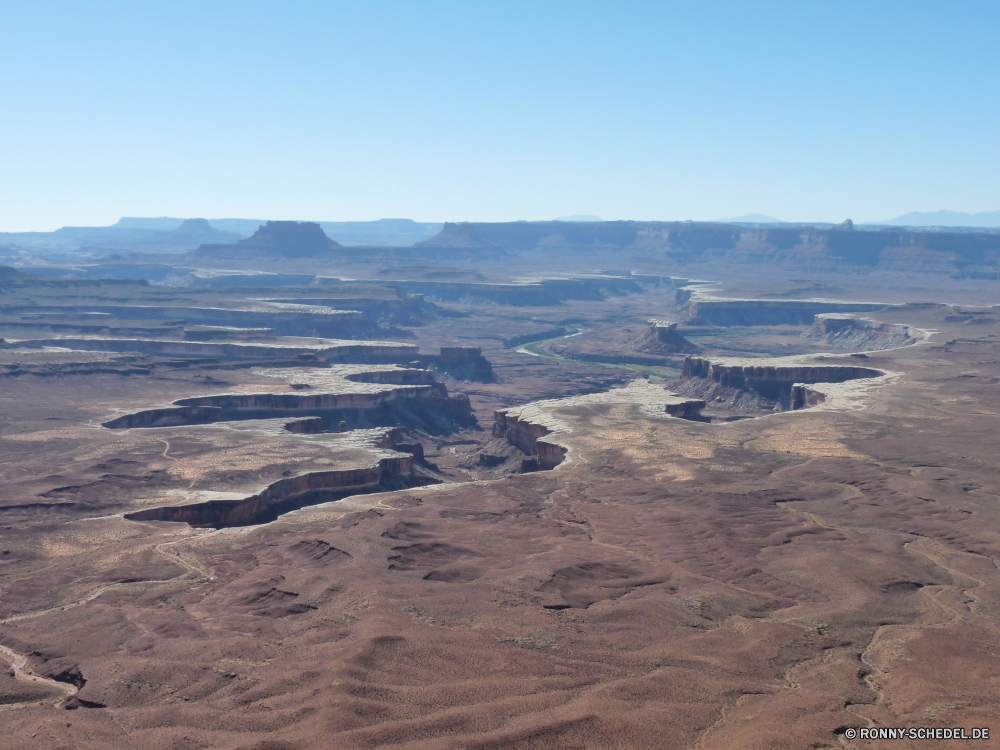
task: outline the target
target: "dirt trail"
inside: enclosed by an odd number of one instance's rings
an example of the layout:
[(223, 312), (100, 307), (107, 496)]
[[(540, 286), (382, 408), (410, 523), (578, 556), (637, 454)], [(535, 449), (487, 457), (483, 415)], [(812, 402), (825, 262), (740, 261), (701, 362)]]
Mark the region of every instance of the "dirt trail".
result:
[[(171, 547), (189, 541), (198, 540), (217, 532), (211, 531), (156, 545), (153, 550), (168, 560), (185, 568), (186, 572), (172, 578), (135, 582), (119, 582), (100, 587), (79, 600), (66, 604), (11, 616), (0, 620), (0, 625), (29, 619), (53, 612), (62, 611), (88, 603), (108, 591), (119, 587), (158, 583), (190, 577), (196, 582), (211, 580), (212, 576), (210, 572), (184, 556), (176, 549), (167, 552), (162, 548)], [(10, 663), (16, 679), (44, 685), (59, 691), (63, 696), (59, 700), (75, 696), (80, 691), (77, 686), (38, 675), (30, 667), (28, 655), (19, 653), (10, 647), (0, 644), (0, 657)], [(24, 706), (26, 702), (9, 703), (7, 707)], [(51, 702), (51, 698), (38, 701), (30, 701), (26, 703), (44, 703)]]
[[(180, 460), (168, 454), (171, 449), (171, 446), (168, 440), (161, 438), (159, 439), (165, 446), (162, 457), (171, 461), (175, 462), (182, 475), (182, 477), (185, 471), (185, 464)], [(193, 478), (187, 489), (192, 489), (198, 481), (198, 477)]]
[[(0, 656), (11, 664), (16, 679), (43, 685), (54, 689), (63, 694), (63, 698), (69, 698), (79, 693), (79, 688), (74, 685), (37, 675), (30, 668), (27, 655), (21, 654), (6, 646), (0, 644)], [(17, 703), (8, 705), (22, 705)], [(39, 702), (49, 702), (44, 700)]]

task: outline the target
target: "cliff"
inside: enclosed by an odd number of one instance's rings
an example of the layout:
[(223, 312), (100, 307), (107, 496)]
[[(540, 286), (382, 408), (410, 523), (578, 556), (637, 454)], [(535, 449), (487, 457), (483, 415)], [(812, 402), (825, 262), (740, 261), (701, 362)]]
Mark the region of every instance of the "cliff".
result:
[(67, 337), (0, 342), (0, 348), (34, 348), (55, 347), (80, 351), (127, 352), (138, 352), (157, 355), (199, 358), (203, 357), (244, 360), (265, 359), (290, 359), (304, 355), (315, 356), (330, 362), (342, 362), (359, 361), (363, 363), (406, 361), (417, 355), (418, 347), (410, 345), (399, 345), (388, 342), (374, 342), (328, 346), (321, 345), (297, 347), (263, 343), (247, 344), (165, 340), (92, 337), (71, 338)]
[(924, 332), (906, 325), (885, 323), (874, 320), (834, 314), (817, 315), (814, 324), (802, 336), (808, 338), (823, 341), (833, 347), (871, 351), (883, 350), (917, 343), (925, 337)]
[(433, 369), (449, 374), (457, 380), (488, 383), (496, 382), (491, 363), (482, 354), (480, 347), (441, 347), (440, 354), (436, 356), (432, 355), (424, 357)]
[(951, 275), (961, 277), (1000, 278), (1000, 235), (986, 232), (923, 232), (886, 228), (871, 230), (820, 229), (809, 226), (757, 227), (695, 222), (557, 222), (447, 223), (438, 236), (417, 244), (423, 247), (484, 248), (517, 252), (570, 250), (581, 251), (623, 251), (685, 263), (722, 263), (727, 265), (778, 264), (802, 269), (875, 268)]
[[(749, 360), (727, 359), (710, 360), (704, 357), (685, 357), (682, 379), (690, 381), (701, 380), (716, 384), (722, 389), (747, 392), (759, 397), (764, 407), (771, 405), (776, 409), (794, 410), (822, 402), (826, 398), (820, 391), (807, 387), (812, 384), (831, 383), (843, 383), (847, 381), (881, 377), (886, 374), (876, 369), (848, 364), (820, 364), (808, 357)], [(726, 398), (717, 388), (706, 389), (695, 384), (693, 388), (686, 388), (690, 393), (703, 392), (714, 401)]]
[(570, 432), (570, 427), (556, 416), (555, 412), (605, 404), (630, 404), (662, 414), (700, 421), (699, 411), (706, 405), (704, 401), (680, 396), (644, 379), (636, 379), (623, 388), (559, 399), (536, 402), (515, 408), (494, 411), (493, 438), (503, 438), (529, 456), (534, 458), (536, 462), (526, 461), (525, 470), (545, 470), (554, 468), (563, 462), (568, 454), (567, 447), (558, 442), (557, 436)]
[(551, 431), (547, 426), (522, 419), (517, 410), (499, 410), (494, 412), (495, 421), (492, 430), (493, 438), (503, 438), (526, 454), (537, 458), (537, 464), (525, 464), (526, 468), (545, 470), (551, 470), (560, 464), (566, 458), (567, 448), (554, 442), (543, 440)]
[(485, 302), (515, 306), (554, 306), (572, 300), (599, 301), (609, 297), (641, 292), (642, 288), (636, 280), (612, 276), (595, 275), (587, 277), (559, 279), (549, 279), (520, 283), (475, 283), (471, 282), (401, 281), (387, 282), (402, 292), (424, 295), (429, 298), (446, 302), (480, 303)]
[[(449, 396), (443, 385), (435, 383), (372, 392), (303, 394), (282, 393), (226, 394), (180, 399), (173, 406), (145, 410), (121, 416), (103, 423), (104, 427), (112, 429), (146, 428), (204, 424), (225, 421), (313, 416), (322, 418), (324, 425), (334, 428), (342, 421), (347, 421), (352, 427), (362, 422), (367, 425), (412, 424), (433, 432), (446, 431), (456, 423), (473, 424), (474, 418), (469, 399), (467, 395)], [(315, 425), (296, 427), (290, 422), (292, 432), (316, 431)]]
[(848, 380), (881, 376), (883, 372), (870, 368), (844, 364), (840, 365), (812, 364), (803, 358), (797, 363), (767, 364), (770, 360), (762, 359), (755, 363), (749, 363), (745, 360), (735, 360), (723, 359), (714, 361), (704, 358), (690, 356), (685, 358), (682, 377), (696, 377), (709, 378), (728, 387), (742, 387), (748, 383), (755, 381), (818, 383), (822, 382), (833, 383), (843, 382)]
[(352, 495), (365, 494), (427, 483), (426, 479), (413, 477), (414, 455), (402, 453), (396, 457), (382, 459), (374, 466), (355, 469), (313, 472), (277, 481), (258, 494), (242, 500), (221, 500), (175, 506), (158, 507), (126, 514), (125, 518), (136, 521), (161, 521), (184, 522), (192, 526), (218, 528), (250, 525), (268, 522), (287, 512), (311, 505), (337, 500)]
[(205, 244), (190, 254), (195, 257), (228, 257), (245, 259), (255, 257), (281, 257), (290, 258), (321, 257), (325, 255), (338, 254), (343, 251), (343, 246), (328, 237), (318, 223), (312, 222), (278, 221), (267, 221), (249, 238), (230, 244)]
[(3, 305), (0, 310), (4, 314), (13, 314), (50, 312), (63, 314), (104, 313), (120, 320), (158, 320), (181, 321), (189, 325), (223, 325), (242, 328), (269, 328), (279, 335), (306, 336), (318, 336), (332, 338), (370, 338), (378, 332), (377, 325), (361, 311), (352, 309), (338, 309), (327, 306), (263, 300), (239, 307), (201, 307), (173, 305), (111, 305), (97, 304), (75, 305)]
[(887, 305), (878, 303), (838, 302), (822, 300), (705, 300), (696, 298), (689, 303), (688, 311), (691, 322), (702, 322), (720, 326), (801, 325), (811, 324), (818, 314), (874, 311), (884, 309)]
[(240, 234), (220, 230), (212, 226), (205, 219), (171, 220), (157, 226), (137, 226), (124, 219), (114, 225), (105, 227), (64, 227), (51, 232), (0, 233), (0, 244), (12, 243), (20, 247), (43, 252), (84, 250), (98, 255), (122, 251), (175, 253), (190, 250), (208, 242), (223, 243), (239, 240)]
[(684, 337), (679, 331), (677, 322), (655, 319), (650, 319), (647, 331), (633, 342), (633, 348), (637, 351), (664, 354), (686, 352), (698, 352), (698, 347)]

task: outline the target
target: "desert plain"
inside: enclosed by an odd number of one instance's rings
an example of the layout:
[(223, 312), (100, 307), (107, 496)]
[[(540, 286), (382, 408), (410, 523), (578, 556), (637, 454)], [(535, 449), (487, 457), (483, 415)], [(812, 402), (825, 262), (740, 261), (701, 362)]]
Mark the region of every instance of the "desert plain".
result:
[(0, 269), (0, 718), (8, 747), (288, 750), (311, 748), (868, 748), (992, 746), (988, 743), (851, 740), (846, 730), (864, 727), (993, 727), (1000, 737), (1000, 573), (1000, 315), (995, 292), (998, 235), (906, 237), (845, 229), (787, 235), (714, 226), (446, 225), (439, 236), (411, 248), (341, 248), (312, 226), (271, 222), (250, 239), (174, 255), (117, 257), (55, 273)]

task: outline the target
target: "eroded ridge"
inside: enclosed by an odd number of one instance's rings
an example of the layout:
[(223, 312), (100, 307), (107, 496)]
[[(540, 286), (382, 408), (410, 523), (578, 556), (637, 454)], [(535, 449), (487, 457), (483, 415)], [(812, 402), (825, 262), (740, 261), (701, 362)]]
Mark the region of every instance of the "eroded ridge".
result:
[(139, 521), (175, 521), (216, 528), (264, 523), (295, 509), (346, 497), (441, 482), (440, 476), (426, 468), (415, 472), (415, 463), (424, 459), (422, 443), (399, 443), (399, 428), (413, 429), (422, 434), (445, 434), (477, 424), (467, 395), (451, 396), (430, 370), (382, 365), (336, 365), (323, 368), (262, 369), (258, 375), (285, 380), (293, 392), (278, 391), (216, 394), (180, 399), (173, 406), (136, 412), (107, 421), (103, 426), (109, 429), (154, 428), (203, 425), (198, 430), (218, 430), (215, 423), (236, 422), (251, 435), (279, 431), (302, 436), (301, 440), (321, 439), (332, 448), (329, 460), (340, 460), (344, 468), (305, 472), (278, 480), (257, 493), (238, 499), (214, 499), (203, 502), (161, 506), (126, 514), (127, 519)]
[(493, 436), (503, 438), (530, 456), (522, 465), (522, 472), (553, 469), (565, 460), (570, 450), (563, 439), (572, 431), (568, 423), (555, 416), (559, 410), (575, 407), (599, 404), (635, 404), (641, 406), (651, 416), (669, 416), (701, 421), (700, 412), (707, 403), (703, 400), (680, 396), (647, 380), (635, 380), (625, 387), (591, 394), (537, 402), (516, 408), (495, 411)]
[(265, 523), (293, 510), (354, 495), (377, 493), (436, 483), (436, 479), (414, 473), (416, 456), (412, 453), (396, 451), (397, 430), (369, 430), (360, 440), (378, 457), (376, 464), (362, 467), (305, 473), (274, 482), (258, 493), (239, 500), (218, 500), (153, 508), (125, 514), (125, 518), (136, 521), (159, 521), (182, 522), (195, 527), (221, 528)]
[(838, 384), (850, 381), (880, 378), (887, 374), (883, 371), (850, 363), (829, 363), (817, 361), (815, 356), (763, 359), (713, 358), (687, 356), (684, 361), (681, 384), (677, 391), (705, 396), (707, 400), (759, 411), (795, 410), (822, 403), (826, 397), (824, 389), (811, 387), (817, 384)]
[[(274, 367), (275, 362), (259, 363), (251, 375), (269, 380), (273, 385), (238, 386), (238, 390), (175, 399), (171, 404), (120, 415), (101, 424), (109, 430), (163, 428), (170, 439), (210, 445), (218, 441), (271, 439), (280, 432), (314, 441), (310, 453), (320, 446), (329, 446), (328, 456), (316, 456), (316, 463), (340, 465), (327, 470), (286, 470), (284, 477), (251, 494), (233, 499), (234, 492), (207, 492), (211, 499), (136, 510), (125, 515), (128, 520), (185, 522), (193, 526), (219, 528), (266, 523), (291, 510), (348, 497), (438, 483), (445, 479), (437, 465), (425, 462), (422, 439), (478, 428), (468, 395), (450, 395), (446, 386), (437, 381), (436, 372), (488, 383), (494, 378), (491, 366), (479, 347), (442, 347), (439, 354), (420, 355), (417, 347), (389, 342), (316, 342), (300, 348), (281, 345), (252, 346), (195, 342), (152, 342), (138, 339), (118, 340), (94, 338), (67, 341), (83, 348), (154, 346), (158, 353), (175, 346), (178, 352), (200, 355), (227, 353), (239, 359), (262, 353), (270, 355), (258, 359), (291, 358), (293, 367)], [(205, 471), (167, 454), (172, 444), (165, 438), (163, 456), (173, 461), (177, 470), (192, 477), (190, 491)], [(410, 442), (400, 442), (399, 427), (410, 432)], [(197, 428), (179, 436), (174, 427)], [(201, 498), (207, 493), (186, 493)]]
[(285, 359), (313, 355), (329, 361), (343, 361), (347, 358), (358, 357), (376, 361), (395, 361), (417, 356), (418, 348), (413, 345), (388, 342), (323, 341), (319, 343), (271, 343), (261, 342), (251, 344), (141, 338), (118, 338), (94, 336), (15, 340), (11, 339), (1, 344), (5, 348), (55, 348), (81, 351), (128, 352), (187, 357), (206, 357), (249, 360), (256, 359)]
[(688, 314), (691, 321), (700, 321), (719, 326), (809, 325), (818, 314), (831, 313), (870, 312), (886, 309), (887, 305), (882, 303), (846, 302), (819, 299), (803, 300), (723, 299), (714, 297), (709, 293), (696, 288), (688, 306)]
[(834, 313), (817, 314), (813, 325), (803, 333), (804, 337), (822, 341), (834, 347), (870, 351), (877, 351), (896, 348), (915, 344), (927, 338), (927, 332), (905, 324), (887, 323), (868, 318), (859, 318), (853, 315)]
[(366, 366), (335, 365), (323, 368), (278, 369), (260, 373), (293, 381), (293, 392), (220, 393), (179, 399), (168, 405), (119, 416), (103, 423), (104, 428), (119, 429), (192, 425), (241, 420), (315, 416), (323, 418), (326, 425), (338, 426), (342, 420), (353, 426), (360, 424), (375, 426), (397, 423), (413, 416), (426, 425), (434, 425), (443, 419), (471, 425), (474, 421), (468, 395), (450, 395), (445, 385), (436, 381), (434, 373), (428, 370), (393, 366)]
[[(237, 326), (242, 328), (264, 326), (283, 335), (314, 335), (349, 338), (370, 336), (378, 330), (366, 313), (369, 307), (368, 300), (328, 300), (335, 303), (348, 303), (352, 309), (338, 309), (325, 304), (292, 304), (267, 300), (255, 300), (232, 307), (218, 307), (175, 305), (119, 305), (97, 304), (73, 305), (5, 305), (0, 310), (5, 314), (23, 314), (104, 315), (121, 320), (183, 320), (189, 324)], [(383, 307), (388, 301), (379, 301)]]

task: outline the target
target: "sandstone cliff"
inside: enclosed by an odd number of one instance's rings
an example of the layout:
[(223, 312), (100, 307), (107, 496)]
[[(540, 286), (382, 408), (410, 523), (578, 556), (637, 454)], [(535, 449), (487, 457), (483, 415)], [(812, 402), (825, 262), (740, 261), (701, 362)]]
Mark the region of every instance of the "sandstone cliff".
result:
[(572, 429), (556, 415), (561, 411), (607, 404), (630, 404), (646, 410), (649, 414), (666, 415), (700, 421), (699, 412), (705, 405), (705, 401), (681, 396), (647, 380), (637, 379), (622, 388), (559, 399), (536, 402), (521, 407), (494, 411), (493, 438), (503, 438), (529, 456), (535, 458), (535, 462), (526, 462), (525, 468), (529, 470), (545, 470), (554, 468), (563, 462), (568, 454), (568, 448), (561, 441)]
[(319, 257), (343, 252), (343, 246), (328, 237), (318, 223), (312, 222), (278, 221), (267, 221), (249, 238), (230, 244), (217, 244), (203, 245), (190, 254), (195, 257), (228, 257), (244, 259), (255, 257), (285, 257), (290, 258)]
[(838, 314), (817, 315), (814, 324), (802, 336), (823, 341), (833, 347), (871, 351), (890, 349), (913, 344), (925, 338), (924, 332), (906, 325), (885, 323), (874, 320)]
[(469, 425), (476, 423), (467, 395), (448, 396), (442, 384), (410, 386), (370, 393), (329, 393), (308, 395), (281, 393), (228, 394), (176, 400), (174, 406), (145, 410), (121, 416), (103, 423), (104, 427), (112, 429), (146, 428), (204, 424), (225, 421), (313, 416), (322, 418), (324, 423), (332, 428), (344, 420), (353, 426), (362, 423), (373, 426), (391, 423), (411, 423), (433, 433), (444, 431), (456, 424)]
[(522, 419), (517, 410), (500, 410), (494, 412), (495, 420), (492, 431), (493, 437), (502, 437), (526, 454), (537, 458), (537, 464), (527, 464), (531, 469), (550, 470), (559, 465), (566, 458), (567, 448), (554, 442), (543, 440), (551, 431), (547, 426)]
[(554, 306), (572, 300), (585, 300), (598, 301), (609, 297), (641, 292), (641, 286), (634, 279), (602, 275), (594, 275), (586, 277), (559, 279), (547, 279), (518, 283), (486, 283), (419, 281), (395, 281), (390, 284), (402, 291), (446, 302), (480, 303), (485, 302), (515, 306)]
[(121, 320), (156, 320), (179, 321), (189, 325), (223, 325), (242, 328), (271, 328), (276, 334), (300, 336), (318, 336), (334, 338), (374, 338), (378, 325), (362, 311), (337, 309), (324, 305), (296, 304), (262, 300), (235, 308), (162, 305), (3, 305), (0, 309), (4, 314), (42, 313), (79, 314), (106, 314)]
[[(726, 399), (729, 395), (723, 390), (748, 392), (758, 398), (758, 406), (765, 409), (780, 408), (792, 410), (820, 403), (825, 399), (819, 390), (809, 388), (810, 384), (843, 383), (848, 381), (882, 377), (885, 373), (879, 370), (846, 363), (834, 364), (820, 363), (809, 357), (749, 360), (724, 358), (714, 360), (690, 356), (685, 358), (681, 385), (677, 387), (681, 392), (702, 393), (717, 401)], [(717, 384), (719, 388), (698, 386), (700, 381)]]
[(515, 252), (571, 250), (578, 251), (622, 251), (687, 263), (704, 263), (732, 265), (777, 264), (802, 269), (877, 268), (965, 277), (1000, 278), (1000, 235), (990, 233), (909, 231), (892, 228), (873, 230), (820, 229), (809, 226), (757, 227), (695, 222), (621, 222), (580, 222), (447, 223), (439, 235), (418, 245), (423, 247), (482, 248)]
[(491, 364), (482, 354), (480, 347), (441, 347), (439, 356), (424, 356), (435, 370), (446, 373), (459, 380), (488, 383), (494, 382), (495, 378)]
[[(310, 505), (337, 500), (352, 495), (367, 494), (408, 484), (415, 486), (427, 482), (422, 478), (413, 477), (414, 455), (401, 454), (395, 457), (380, 459), (376, 465), (363, 468), (332, 471), (312, 472), (280, 480), (270, 485), (260, 493), (242, 500), (218, 500), (201, 503), (153, 508), (126, 514), (124, 518), (137, 521), (163, 521), (182, 522), (197, 527), (223, 528), (264, 523), (292, 510)], [(401, 482), (394, 475), (411, 478)]]
[(684, 337), (678, 329), (678, 322), (655, 319), (650, 319), (647, 331), (633, 342), (633, 348), (638, 351), (663, 354), (687, 352), (698, 352), (698, 347)]
[(52, 347), (85, 351), (122, 352), (138, 352), (157, 355), (189, 357), (250, 360), (259, 359), (291, 359), (302, 356), (314, 356), (330, 362), (394, 362), (405, 361), (417, 355), (417, 346), (381, 342), (349, 343), (333, 345), (288, 346), (264, 343), (246, 344), (144, 339), (123, 339), (99, 337), (90, 337), (37, 339), (0, 342), (0, 348), (37, 348)]
[(825, 313), (864, 312), (884, 309), (886, 305), (877, 303), (839, 302), (820, 300), (729, 300), (699, 299), (695, 297), (689, 304), (688, 311), (690, 320), (721, 326), (802, 325), (812, 323), (817, 315)]

